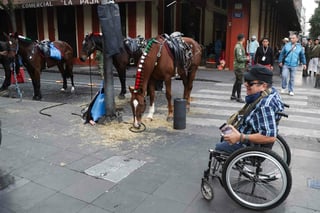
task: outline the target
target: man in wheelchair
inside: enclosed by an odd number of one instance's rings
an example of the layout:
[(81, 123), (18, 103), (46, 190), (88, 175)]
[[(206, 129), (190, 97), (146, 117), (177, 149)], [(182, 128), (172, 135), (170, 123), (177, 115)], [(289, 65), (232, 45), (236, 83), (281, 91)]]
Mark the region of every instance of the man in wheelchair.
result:
[(246, 103), (243, 108), (229, 118), (226, 125), (221, 126), (220, 128), (222, 132), (222, 142), (217, 144), (215, 148), (218, 151), (229, 153), (229, 154), (240, 148), (250, 145), (250, 143), (256, 144), (260, 144), (263, 146), (272, 147), (272, 144), (276, 141), (277, 133), (277, 120), (280, 119), (277, 113), (284, 111), (284, 105), (278, 92), (272, 85), (272, 80), (273, 72), (261, 65), (254, 65), (250, 71), (245, 73), (244, 78), (247, 95), (245, 98)]

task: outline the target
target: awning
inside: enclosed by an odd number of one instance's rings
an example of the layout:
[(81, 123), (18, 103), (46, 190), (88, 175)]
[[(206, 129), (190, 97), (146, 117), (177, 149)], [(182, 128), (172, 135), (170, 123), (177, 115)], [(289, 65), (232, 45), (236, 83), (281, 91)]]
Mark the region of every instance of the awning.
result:
[(301, 31), (300, 20), (299, 22), (300, 17), (294, 3), (294, 0), (283, 0), (279, 1), (276, 1), (277, 3), (278, 10), (282, 21), (288, 28), (288, 30), (295, 31)]
[[(100, 4), (100, 0), (50, 0), (52, 1), (44, 0), (14, 0), (13, 3), (17, 8), (40, 8), (45, 7), (64, 6), (83, 5), (89, 5)], [(136, 2), (149, 1), (153, 1), (151, 0), (115, 0), (116, 3), (123, 2)], [(4, 1), (4, 4), (7, 4), (7, 0)]]

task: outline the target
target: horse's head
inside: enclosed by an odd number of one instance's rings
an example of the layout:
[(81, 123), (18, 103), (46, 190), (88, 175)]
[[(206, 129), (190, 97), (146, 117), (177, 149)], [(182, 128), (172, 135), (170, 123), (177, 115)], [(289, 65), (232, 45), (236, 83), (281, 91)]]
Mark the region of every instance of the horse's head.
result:
[(7, 47), (6, 46), (7, 50), (7, 57), (10, 59), (14, 59), (16, 56), (18, 52), (19, 48), (19, 46), (18, 33), (7, 35), (5, 32), (4, 34), (7, 39), (6, 43)]
[(134, 128), (139, 128), (141, 127), (142, 119), (142, 115), (144, 112), (146, 108), (146, 101), (143, 93), (141, 89), (137, 90), (132, 87), (129, 87), (129, 91), (131, 92), (131, 100), (130, 102), (133, 114), (133, 118), (134, 118), (133, 124)]
[(96, 50), (96, 44), (94, 39), (93, 38), (94, 34), (90, 33), (92, 34), (87, 34), (84, 39), (82, 43), (82, 48), (80, 54), (80, 60), (84, 62), (87, 58), (89, 56)]

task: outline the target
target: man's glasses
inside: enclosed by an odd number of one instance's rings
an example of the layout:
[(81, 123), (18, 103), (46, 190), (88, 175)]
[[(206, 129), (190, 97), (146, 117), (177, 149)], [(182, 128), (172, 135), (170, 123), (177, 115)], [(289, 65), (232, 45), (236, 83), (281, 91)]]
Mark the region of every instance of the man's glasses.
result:
[(254, 85), (260, 85), (264, 83), (260, 81), (259, 82), (247, 81), (245, 81), (249, 87), (252, 87)]

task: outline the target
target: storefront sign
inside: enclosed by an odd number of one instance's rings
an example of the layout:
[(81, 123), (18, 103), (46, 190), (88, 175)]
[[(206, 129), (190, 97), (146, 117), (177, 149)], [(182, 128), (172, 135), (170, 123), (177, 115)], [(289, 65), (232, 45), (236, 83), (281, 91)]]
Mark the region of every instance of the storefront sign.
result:
[[(38, 1), (26, 3), (18, 4), (15, 5), (19, 8), (40, 8), (44, 7), (63, 6), (82, 5), (87, 5), (100, 4), (100, 0), (55, 0), (57, 1), (51, 0), (53, 1)], [(115, 0), (115, 2), (133, 2), (146, 1), (150, 1), (148, 0)]]
[(242, 18), (243, 17), (243, 13), (241, 12), (234, 12), (233, 15), (234, 18)]

